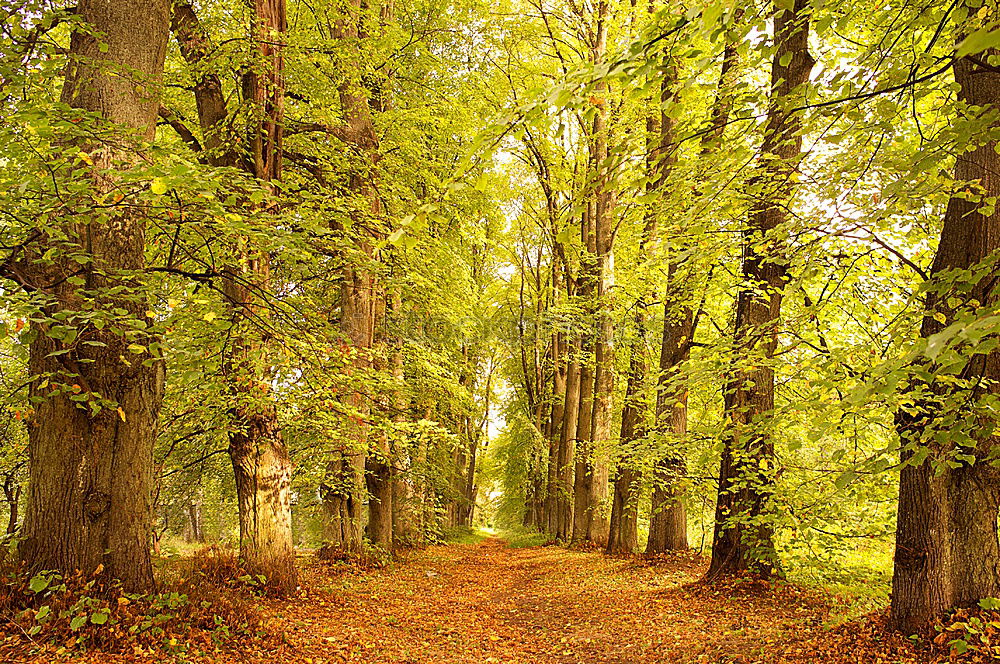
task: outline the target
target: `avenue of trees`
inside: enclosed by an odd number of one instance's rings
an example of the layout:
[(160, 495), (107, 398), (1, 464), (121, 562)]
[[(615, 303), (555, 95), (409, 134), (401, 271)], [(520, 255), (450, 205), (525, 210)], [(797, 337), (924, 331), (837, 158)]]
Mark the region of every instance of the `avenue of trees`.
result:
[(79, 0), (7, 0), (0, 42), (0, 476), (9, 543), (27, 571), (99, 571), (137, 593), (155, 588), (153, 558), (173, 540), (230, 542), (243, 566), (280, 593), (296, 589), (296, 546), (330, 557), (392, 556), (395, 549), (439, 541), (445, 530), (485, 520), (620, 554), (710, 549), (707, 581), (742, 575), (781, 576), (801, 565), (833, 564), (860, 540), (893, 552), (892, 625), (911, 634), (948, 609), (1000, 596), (1000, 447), (995, 429), (1000, 413), (1000, 9), (989, 0), (889, 3), (866, 0), (715, 0), (706, 4), (607, 0), (345, 0)]

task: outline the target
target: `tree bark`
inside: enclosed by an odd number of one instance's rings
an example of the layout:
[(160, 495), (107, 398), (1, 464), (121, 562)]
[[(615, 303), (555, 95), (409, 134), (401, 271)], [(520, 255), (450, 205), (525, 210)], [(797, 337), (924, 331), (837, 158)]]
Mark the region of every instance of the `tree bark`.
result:
[[(77, 338), (105, 345), (69, 346), (47, 335), (42, 324), (30, 346), (29, 373), (97, 394), (119, 405), (93, 413), (69, 398), (75, 393), (43, 388), (41, 378), (32, 383), (32, 396), (43, 397), (29, 425), (30, 478), (20, 555), (30, 570), (93, 571), (100, 566), (131, 591), (149, 591), (154, 585), (149, 549), (151, 540), (153, 448), (163, 390), (163, 364), (128, 352), (125, 336), (89, 325), (79, 326)], [(169, 1), (81, 0), (76, 14), (98, 34), (73, 31), (62, 102), (93, 113), (146, 141), (153, 139), (169, 25)], [(52, 241), (46, 234), (26, 248), (22, 273), (50, 298), (45, 315), (71, 315), (91, 302), (95, 310), (125, 309), (129, 320), (143, 320), (148, 302), (133, 274), (145, 268), (145, 219), (127, 202), (104, 223), (65, 222), (59, 231), (83, 248), (91, 262), (82, 265), (65, 257), (65, 242)], [(94, 195), (116, 188), (114, 175), (102, 171), (118, 161), (135, 162), (141, 157), (121, 144), (81, 145), (92, 161)], [(59, 252), (53, 264), (43, 268), (34, 260), (50, 248)], [(76, 275), (85, 279), (85, 286), (75, 286), (65, 278)], [(124, 296), (104, 295), (111, 288), (122, 288)], [(83, 291), (99, 292), (92, 298)]]
[(792, 178), (801, 157), (801, 118), (792, 109), (802, 101), (814, 62), (808, 50), (810, 8), (808, 0), (795, 0), (792, 9), (783, 9), (781, 3), (775, 4), (774, 28), (776, 48), (772, 64), (770, 105), (762, 150), (761, 198), (752, 210), (743, 240), (743, 284), (737, 298), (734, 337), (737, 352), (725, 390), (725, 415), (729, 424), (722, 455), (711, 563), (707, 579), (750, 571), (766, 576), (775, 572), (777, 561), (773, 541), (773, 525), (769, 510), (774, 474), (774, 446), (767, 429), (774, 406), (774, 374), (771, 362), (777, 345), (782, 293), (786, 278), (783, 251), (773, 231), (787, 222), (787, 204), (793, 192)]
[[(656, 426), (679, 440), (687, 434), (687, 386), (679, 371), (690, 355), (690, 340), (694, 333), (694, 312), (686, 302), (673, 300), (676, 293), (667, 293), (660, 360), (660, 374), (657, 389)], [(683, 500), (686, 465), (682, 452), (672, 449), (656, 461), (653, 472), (650, 525), (646, 548), (647, 555), (688, 548), (686, 510)], [(677, 282), (676, 265), (672, 263), (668, 265), (668, 281)]]
[[(960, 387), (942, 381), (921, 385), (928, 396), (917, 398), (917, 413), (901, 412), (896, 416), (903, 446), (890, 618), (893, 625), (909, 634), (921, 630), (941, 612), (956, 607), (974, 605), (980, 598), (1000, 596), (1000, 544), (996, 524), (1000, 507), (1000, 472), (989, 460), (999, 441), (983, 420), (989, 416), (957, 413), (958, 423), (948, 419), (969, 402), (1000, 393), (1000, 353), (971, 355), (960, 376), (976, 387)], [(950, 199), (930, 277), (941, 284), (930, 290), (920, 336), (927, 338), (938, 333), (953, 321), (957, 312), (997, 306), (996, 266), (967, 287), (948, 282), (950, 271), (976, 268), (1000, 249), (1000, 212), (982, 213), (980, 200), (972, 200), (964, 193)], [(1000, 111), (1000, 73), (983, 65), (998, 54), (998, 48), (974, 56), (958, 58), (953, 65), (958, 91), (958, 110), (962, 121), (975, 121), (984, 114)], [(1000, 197), (1000, 160), (997, 141), (974, 143), (970, 150), (958, 150), (954, 178), (983, 199)], [(976, 446), (958, 442), (953, 431), (969, 431)], [(912, 457), (922, 448), (929, 453), (926, 460), (917, 463)], [(960, 452), (972, 456), (955, 466), (953, 455)], [(994, 114), (991, 129), (1000, 127)], [(927, 369), (937, 377), (934, 364)], [(995, 8), (991, 19), (999, 18)]]
[[(566, 359), (563, 355), (562, 332), (553, 333), (552, 348), (553, 376), (552, 403), (550, 413), (550, 422), (548, 442), (547, 486), (545, 500), (545, 531), (554, 534), (558, 533), (559, 527), (558, 509), (560, 484), (559, 461), (561, 435), (565, 410), (565, 398), (567, 374)], [(554, 291), (558, 293), (558, 269), (554, 267), (553, 279)]]

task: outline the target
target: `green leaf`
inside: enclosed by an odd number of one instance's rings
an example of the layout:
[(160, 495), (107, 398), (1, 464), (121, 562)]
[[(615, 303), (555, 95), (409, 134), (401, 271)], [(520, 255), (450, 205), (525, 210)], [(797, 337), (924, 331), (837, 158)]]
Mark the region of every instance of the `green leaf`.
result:
[(35, 575), (29, 582), (29, 589), (34, 593), (39, 593), (45, 590), (49, 585), (51, 583), (52, 577), (47, 575)]
[(91, 614), (90, 619), (91, 623), (98, 625), (102, 625), (106, 623), (109, 617), (107, 612), (98, 612)]
[(1000, 30), (995, 30), (991, 31), (984, 29), (979, 29), (970, 34), (959, 46), (955, 56), (961, 57), (978, 53), (991, 48), (1000, 47)]
[(157, 177), (153, 179), (150, 185), (150, 190), (153, 194), (158, 195), (162, 195), (167, 192), (168, 188), (166, 184), (162, 178)]
[(835, 479), (834, 483), (836, 488), (839, 490), (843, 489), (857, 478), (857, 473), (853, 471), (849, 470), (843, 473)]
[(88, 619), (88, 615), (78, 615), (71, 620), (70, 627), (73, 631), (77, 631), (85, 625)]

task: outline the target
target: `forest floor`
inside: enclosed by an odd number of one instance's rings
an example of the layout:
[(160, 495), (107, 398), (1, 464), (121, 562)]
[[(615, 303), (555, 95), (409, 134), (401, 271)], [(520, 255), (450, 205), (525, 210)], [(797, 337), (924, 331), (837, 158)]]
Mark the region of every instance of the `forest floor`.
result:
[[(553, 546), (514, 548), (493, 537), (474, 543), (432, 547), (409, 554), (386, 569), (367, 571), (315, 562), (303, 564), (302, 592), (292, 598), (259, 600), (270, 635), (216, 653), (184, 657), (189, 662), (256, 662), (308, 664), (377, 663), (408, 664), (663, 663), (731, 664), (813, 662), (870, 662), (877, 664), (932, 661), (900, 637), (888, 636), (876, 619), (857, 621), (832, 629), (827, 626), (829, 599), (789, 584), (746, 580), (711, 586), (696, 583), (705, 570), (705, 561), (693, 552), (651, 559), (617, 558)], [(96, 654), (83, 658), (93, 662), (164, 661), (151, 652), (118, 657)], [(43, 655), (22, 661), (52, 662)]]

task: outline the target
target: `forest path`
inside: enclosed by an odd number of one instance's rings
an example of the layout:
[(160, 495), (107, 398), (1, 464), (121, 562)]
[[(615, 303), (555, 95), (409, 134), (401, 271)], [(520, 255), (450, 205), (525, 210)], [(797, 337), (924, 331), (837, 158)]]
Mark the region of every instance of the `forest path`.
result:
[(572, 551), (558, 547), (510, 548), (500, 539), (490, 538), (475, 544), (439, 546), (413, 553), (389, 569), (366, 574), (338, 572), (317, 563), (304, 569), (305, 597), (267, 603), (275, 618), (269, 621), (285, 642), (269, 661), (321, 664), (357, 663), (515, 663), (764, 662), (778, 662), (794, 643), (818, 636), (827, 607), (790, 586), (768, 586), (750, 582), (712, 588), (694, 584), (704, 571), (703, 561), (693, 554), (669, 556), (655, 562), (610, 558), (594, 552)]

